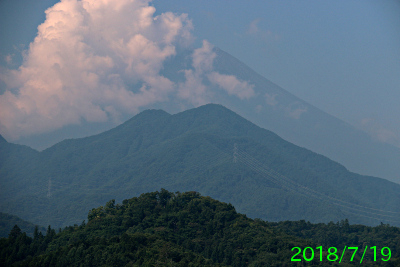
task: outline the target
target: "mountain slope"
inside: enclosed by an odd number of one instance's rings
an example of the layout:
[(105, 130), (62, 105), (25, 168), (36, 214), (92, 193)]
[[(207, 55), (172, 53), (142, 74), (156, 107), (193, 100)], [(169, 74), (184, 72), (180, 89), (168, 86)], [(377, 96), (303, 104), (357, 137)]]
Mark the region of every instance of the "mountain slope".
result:
[(25, 184), (19, 182), (21, 177), (29, 177), (33, 171), (40, 163), (38, 162), (40, 153), (32, 148), (23, 145), (19, 145), (8, 143), (0, 134), (0, 203), (3, 205), (7, 205), (7, 199), (2, 197), (9, 194), (12, 195), (17, 195), (20, 190), (29, 190), (29, 183)]
[[(264, 128), (269, 129), (288, 141), (326, 156), (342, 164), (351, 171), (362, 174), (375, 176), (384, 178), (400, 184), (400, 148), (373, 139), (365, 133), (298, 98), (259, 74), (231, 55), (218, 48), (213, 48), (216, 55), (213, 64), (213, 70), (225, 75), (232, 75), (254, 86), (254, 96), (248, 99), (242, 99), (230, 94), (203, 78), (202, 82), (208, 87), (207, 96), (201, 103), (210, 102), (221, 104), (236, 112), (247, 119)], [(56, 140), (62, 140), (67, 136), (86, 136), (109, 129), (115, 126), (112, 122), (89, 124), (83, 122), (80, 126), (67, 126), (51, 133), (23, 138), (19, 142), (34, 145), (39, 148), (48, 147), (50, 143), (54, 144)], [(178, 85), (184, 81), (184, 70), (190, 69), (194, 71), (192, 64), (192, 51), (179, 51), (175, 57), (170, 57), (165, 63), (161, 71), (161, 75), (165, 76)], [(194, 106), (190, 101), (186, 102), (178, 97), (170, 96), (168, 101), (156, 103), (142, 108), (153, 108), (165, 110), (172, 114)]]
[[(342, 164), (353, 172), (385, 178), (400, 184), (400, 148), (372, 139), (368, 134), (341, 120), (319, 109), (299, 98), (262, 76), (233, 56), (218, 48), (213, 48), (216, 55), (214, 62), (214, 70), (222, 74), (233, 75), (241, 80), (253, 85), (255, 96), (248, 99), (241, 99), (222, 90), (218, 86), (207, 84), (213, 93), (212, 102), (221, 104), (236, 112), (245, 118), (262, 127), (276, 133), (285, 140), (324, 155)], [(174, 82), (183, 82), (181, 69), (187, 69), (191, 64), (191, 57), (188, 53), (179, 55), (166, 63), (163, 74)], [(169, 103), (162, 103), (155, 105), (172, 113), (180, 112), (174, 106), (180, 107), (179, 103), (173, 102)]]
[(225, 74), (234, 75), (242, 80), (252, 82), (257, 97), (244, 101), (231, 97), (220, 95), (215, 103), (220, 103), (260, 126), (276, 133), (284, 139), (295, 144), (324, 155), (342, 164), (353, 172), (385, 178), (400, 184), (400, 148), (374, 140), (365, 133), (298, 98), (254, 71), (236, 58), (220, 49), (215, 48), (217, 55), (214, 64), (216, 70)]
[[(235, 205), (239, 211), (253, 218), (257, 217), (271, 221), (304, 219), (316, 222), (336, 221), (347, 218), (352, 222), (373, 225), (383, 222), (398, 225), (400, 221), (400, 185), (378, 178), (358, 175), (350, 172), (341, 165), (325, 157), (289, 143), (270, 131), (260, 128), (221, 105), (210, 104), (173, 115), (159, 110), (144, 111), (116, 128), (98, 135), (80, 139), (66, 140), (38, 154), (34, 168), (28, 168), (29, 172), (20, 166), (20, 175), (14, 176), (12, 184), (8, 183), (1, 197), (0, 210), (39, 224), (50, 224), (57, 227), (81, 222), (90, 207), (96, 206), (112, 198), (121, 201), (125, 198), (164, 187), (172, 191), (196, 191)], [(1, 177), (2, 182), (10, 179), (6, 175)]]
[[(3, 237), (8, 237), (8, 233), (9, 234), (11, 229), (16, 225), (20, 227), (22, 231), (27, 233), (28, 236), (33, 236), (35, 227), (35, 225), (29, 222), (23, 220), (16, 216), (8, 214), (2, 213), (0, 211), (0, 238)], [(38, 230), (44, 232), (46, 229), (43, 227), (38, 227)]]

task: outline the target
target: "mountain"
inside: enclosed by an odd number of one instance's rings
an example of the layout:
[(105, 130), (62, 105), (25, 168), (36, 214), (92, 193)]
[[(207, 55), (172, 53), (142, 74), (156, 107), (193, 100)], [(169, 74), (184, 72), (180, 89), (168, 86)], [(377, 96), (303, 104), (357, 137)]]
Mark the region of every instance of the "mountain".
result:
[[(88, 215), (88, 223), (66, 227), (57, 234), (55, 230), (48, 227), (46, 236), (36, 232), (33, 238), (28, 238), (17, 225), (10, 231), (9, 238), (0, 239), (0, 262), (7, 266), (299, 266), (312, 265), (337, 266), (340, 256), (340, 266), (348, 266), (359, 265), (361, 261), (364, 266), (398, 266), (400, 262), (400, 228), (381, 225), (374, 228), (360, 225), (350, 225), (346, 220), (336, 224), (313, 224), (303, 221), (293, 222), (271, 223), (260, 220), (253, 220), (237, 212), (231, 204), (222, 203), (209, 197), (204, 197), (195, 192), (172, 193), (163, 189), (159, 191), (146, 193), (134, 198), (124, 200), (121, 205), (112, 200), (108, 201), (105, 205), (91, 210)], [(372, 240), (379, 251), (379, 257), (366, 247)], [(359, 248), (355, 253), (354, 247)], [(350, 251), (345, 251), (346, 246)]]
[[(0, 198), (0, 211), (14, 214), (26, 220), (42, 225), (52, 224), (53, 228), (78, 223), (85, 219), (88, 210), (112, 198), (118, 201), (162, 188), (172, 191), (195, 191), (235, 205), (238, 211), (252, 218), (261, 218), (269, 221), (298, 220), (302, 219), (317, 222), (339, 221), (346, 218), (352, 223), (376, 225), (382, 222), (398, 226), (400, 221), (400, 185), (378, 178), (351, 173), (343, 166), (323, 156), (287, 142), (274, 133), (259, 127), (230, 110), (220, 105), (210, 104), (173, 115), (161, 110), (150, 110), (144, 111), (117, 127), (106, 132), (85, 138), (65, 140), (41, 152), (32, 151), (27, 148), (5, 142), (2, 146), (9, 148), (1, 151), (1, 157), (8, 160), (0, 168), (2, 191)], [(19, 153), (26, 150), (26, 155)]]
[[(213, 70), (226, 75), (233, 75), (239, 79), (253, 85), (254, 96), (248, 99), (242, 99), (228, 93), (205, 79), (202, 80), (212, 93), (207, 101), (223, 105), (259, 126), (274, 132), (284, 139), (297, 145), (326, 156), (354, 172), (366, 175), (381, 177), (400, 184), (400, 148), (381, 142), (372, 138), (364, 132), (337, 118), (332, 116), (297, 97), (257, 73), (242, 62), (231, 55), (218, 48), (213, 48), (216, 55), (213, 65)], [(113, 127), (111, 123), (85, 124), (84, 122), (80, 125), (65, 127), (52, 133), (29, 137), (19, 141), (31, 145), (43, 144), (39, 148), (68, 138), (88, 136), (102, 132)], [(165, 63), (161, 74), (178, 84), (184, 81), (184, 74), (183, 70), (192, 68), (192, 51), (179, 51), (176, 56), (168, 59)], [(194, 106), (176, 97), (171, 96), (168, 101), (153, 104), (144, 108), (162, 109), (174, 114)]]
[(400, 184), (400, 149), (394, 146), (377, 141), (364, 132), (341, 120), (313, 106), (285, 90), (254, 71), (236, 58), (220, 49), (216, 48), (215, 51), (217, 55), (214, 64), (216, 70), (223, 74), (234, 75), (242, 80), (252, 83), (257, 96), (244, 101), (232, 97), (218, 96), (216, 103), (220, 103), (260, 126), (276, 133), (285, 140), (314, 151), (342, 164), (352, 171), (358, 173), (380, 177), (387, 179)]
[[(8, 233), (9, 234), (11, 229), (16, 225), (20, 227), (22, 231), (27, 233), (27, 235), (32, 237), (34, 233), (35, 225), (29, 222), (23, 220), (16, 216), (8, 214), (2, 213), (0, 211), (0, 238), (3, 237), (8, 237)], [(43, 227), (38, 227), (39, 232), (40, 231), (44, 231), (47, 230)]]

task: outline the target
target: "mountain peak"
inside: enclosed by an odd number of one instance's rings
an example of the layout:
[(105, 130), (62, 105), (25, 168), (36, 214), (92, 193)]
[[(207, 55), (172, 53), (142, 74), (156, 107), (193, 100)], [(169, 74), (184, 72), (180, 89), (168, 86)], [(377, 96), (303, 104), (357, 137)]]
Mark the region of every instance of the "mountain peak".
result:
[(172, 115), (163, 110), (159, 109), (149, 109), (141, 112), (136, 115), (124, 123), (122, 125), (141, 122), (147, 122), (162, 119), (164, 119)]
[[(213, 115), (224, 113), (226, 114), (229, 113), (238, 115), (236, 113), (222, 105), (220, 104), (210, 103), (198, 107), (194, 109), (192, 109), (193, 112), (200, 113), (204, 112), (208, 114), (215, 114)], [(189, 111), (191, 110), (186, 110)]]
[(149, 109), (145, 110), (137, 114), (137, 116), (142, 116), (146, 115), (146, 116), (150, 115), (152, 116), (156, 115), (157, 116), (162, 115), (160, 116), (170, 115), (169, 113), (161, 109)]
[(225, 115), (229, 115), (227, 114), (233, 115), (238, 117), (242, 117), (236, 113), (228, 108), (220, 104), (210, 103), (201, 106), (178, 113), (179, 114), (194, 113), (200, 115), (208, 115), (217, 116), (217, 117), (224, 114)]

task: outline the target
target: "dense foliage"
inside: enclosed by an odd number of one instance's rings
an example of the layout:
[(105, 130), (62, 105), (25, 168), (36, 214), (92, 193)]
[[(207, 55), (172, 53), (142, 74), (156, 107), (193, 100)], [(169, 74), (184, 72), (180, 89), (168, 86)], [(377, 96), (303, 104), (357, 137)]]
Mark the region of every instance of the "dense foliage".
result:
[[(336, 223), (331, 222), (327, 224), (322, 223), (314, 224), (303, 220), (299, 221), (287, 221), (275, 223), (271, 222), (268, 224), (273, 228), (286, 234), (293, 235), (305, 239), (311, 240), (316, 244), (325, 248), (334, 247), (339, 248), (340, 254), (344, 247), (358, 247), (359, 250), (354, 261), (359, 262), (363, 250), (365, 246), (377, 248), (376, 258), (379, 260), (388, 258), (383, 256), (381, 251), (384, 247), (390, 248), (391, 261), (380, 263), (385, 266), (400, 266), (400, 228), (384, 224), (374, 227), (362, 225), (350, 225), (347, 219)], [(373, 249), (367, 249), (365, 257), (371, 260), (375, 258)], [(389, 250), (385, 249), (383, 254), (387, 254)], [(348, 252), (347, 256), (349, 257), (352, 253)]]
[[(382, 237), (386, 232), (386, 243), (382, 240), (375, 240), (381, 245), (392, 246), (392, 259), (388, 262), (365, 260), (363, 266), (381, 265), (394, 266), (400, 262), (398, 241), (400, 237), (399, 229), (387, 226), (374, 227), (350, 226), (346, 223), (334, 224), (313, 224), (302, 222), (267, 223), (261, 220), (252, 220), (241, 214), (237, 213), (232, 205), (220, 202), (195, 192), (173, 193), (163, 189), (159, 192), (147, 193), (137, 197), (125, 200), (121, 205), (112, 200), (105, 205), (91, 210), (88, 215), (88, 223), (66, 227), (58, 233), (49, 226), (44, 237), (36, 228), (33, 239), (29, 237), (16, 226), (11, 231), (8, 238), (0, 239), (0, 261), (3, 266), (300, 266), (321, 265), (318, 254), (312, 262), (291, 262), (294, 253), (291, 249), (295, 247), (315, 247), (321, 244), (328, 246), (339, 246), (343, 244), (362, 246), (361, 240), (369, 239), (372, 243), (376, 237)], [(323, 239), (329, 232), (336, 233), (334, 242)], [(353, 236), (346, 234), (349, 230), (357, 236), (360, 242), (356, 242)], [(337, 263), (324, 260), (323, 265), (338, 265)], [(342, 262), (339, 266), (349, 266), (350, 262)]]

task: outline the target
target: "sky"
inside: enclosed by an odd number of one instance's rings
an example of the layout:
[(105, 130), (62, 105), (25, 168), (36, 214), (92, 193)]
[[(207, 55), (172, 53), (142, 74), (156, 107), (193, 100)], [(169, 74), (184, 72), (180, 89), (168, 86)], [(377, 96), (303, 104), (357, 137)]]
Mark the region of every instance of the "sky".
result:
[[(212, 60), (211, 46), (218, 47), (234, 56), (274, 83), (320, 109), (370, 133), (377, 139), (400, 147), (400, 24), (400, 1), (391, 0), (381, 1), (368, 0), (238, 1), (207, 0), (189, 1), (177, 0), (161, 1), (129, 0), (65, 1), (53, 7), (59, 1), (0, 0), (0, 133), (10, 141), (17, 141), (21, 136), (55, 130), (83, 119), (90, 122), (113, 120), (117, 123), (121, 114), (133, 114), (157, 101), (166, 101), (171, 94), (185, 101), (191, 101), (187, 87), (196, 85), (197, 92), (206, 90), (195, 81), (200, 74), (207, 72), (210, 80), (223, 87), (223, 83), (235, 84), (239, 98), (251, 95), (251, 87), (243, 81), (212, 72), (208, 63)], [(164, 61), (185, 47), (197, 48), (197, 58), (193, 59), (193, 71), (185, 71), (186, 82), (178, 85), (173, 84), (158, 73)], [(133, 94), (124, 87), (138, 81), (147, 83)]]

